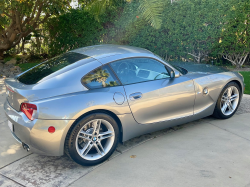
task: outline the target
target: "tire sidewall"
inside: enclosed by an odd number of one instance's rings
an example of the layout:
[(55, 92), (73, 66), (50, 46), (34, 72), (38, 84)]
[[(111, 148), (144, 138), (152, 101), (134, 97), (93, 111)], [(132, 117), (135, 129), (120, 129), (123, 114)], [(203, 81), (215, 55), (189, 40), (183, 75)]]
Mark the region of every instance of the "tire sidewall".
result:
[[(76, 123), (71, 132), (69, 136), (68, 145), (68, 151), (70, 156), (73, 160), (79, 164), (86, 166), (95, 165), (101, 163), (110, 157), (111, 155), (115, 150), (117, 146), (119, 138), (119, 128), (115, 120), (110, 116), (106, 114), (102, 113), (94, 113), (96, 114), (91, 114), (85, 117), (84, 117)], [(76, 142), (77, 136), (79, 132), (85, 124), (94, 119), (102, 119), (107, 121), (113, 126), (115, 135), (115, 139), (113, 144), (111, 148), (107, 154), (101, 158), (96, 160), (87, 160), (81, 157), (78, 153), (76, 147)]]

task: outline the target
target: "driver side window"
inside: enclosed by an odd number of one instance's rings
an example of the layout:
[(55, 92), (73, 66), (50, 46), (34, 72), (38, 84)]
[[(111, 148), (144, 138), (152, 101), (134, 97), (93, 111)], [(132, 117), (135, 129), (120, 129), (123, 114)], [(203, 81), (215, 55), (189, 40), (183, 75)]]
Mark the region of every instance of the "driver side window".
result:
[(124, 85), (142, 82), (155, 80), (169, 78), (170, 76), (168, 72), (165, 67), (165, 65), (158, 61), (150, 58), (128, 58), (130, 59), (125, 59), (117, 61), (110, 63), (111, 66), (121, 81)]

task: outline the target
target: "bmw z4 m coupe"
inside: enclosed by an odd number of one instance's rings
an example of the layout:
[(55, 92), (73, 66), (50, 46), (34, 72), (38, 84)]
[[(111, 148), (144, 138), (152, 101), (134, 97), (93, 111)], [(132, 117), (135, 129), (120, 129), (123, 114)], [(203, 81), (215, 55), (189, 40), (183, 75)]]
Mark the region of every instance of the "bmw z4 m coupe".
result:
[(5, 79), (5, 84), (7, 92), (7, 97), (4, 107), (11, 133), (18, 142), (26, 149), (36, 153), (55, 156), (60, 156), (65, 153), (77, 163), (83, 165), (94, 165), (102, 162), (109, 158), (116, 148), (119, 141), (123, 142), (137, 136), (195, 120), (211, 115), (221, 119), (227, 119), (234, 115), (240, 103), (244, 89), (244, 81), (242, 76), (236, 72), (232, 72), (211, 65), (187, 63), (171, 65), (150, 51), (136, 47), (115, 45), (99, 45), (76, 49), (48, 60), (32, 68), (13, 78)]

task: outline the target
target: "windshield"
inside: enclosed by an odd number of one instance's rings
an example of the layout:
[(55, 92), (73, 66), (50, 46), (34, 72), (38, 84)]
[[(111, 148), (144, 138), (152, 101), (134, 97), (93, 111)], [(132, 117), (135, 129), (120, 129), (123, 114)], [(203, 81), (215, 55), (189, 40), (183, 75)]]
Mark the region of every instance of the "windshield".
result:
[(182, 67), (179, 66), (169, 62), (166, 62), (166, 60), (165, 60), (161, 57), (155, 54), (155, 55), (165, 62), (171, 65), (173, 67), (177, 70), (183, 75), (187, 74), (189, 72), (187, 70)]
[(183, 75), (187, 74), (189, 72), (187, 70), (177, 65), (175, 65), (172, 63), (167, 62), (170, 64), (176, 69)]
[(55, 72), (61, 69), (78, 61), (90, 57), (83, 54), (76, 53), (72, 52), (68, 52), (68, 53), (63, 54), (55, 57), (47, 61), (46, 61), (31, 69), (25, 73), (21, 75), (18, 79), (20, 82), (28, 85), (32, 84), (36, 84), (38, 82), (42, 79)]

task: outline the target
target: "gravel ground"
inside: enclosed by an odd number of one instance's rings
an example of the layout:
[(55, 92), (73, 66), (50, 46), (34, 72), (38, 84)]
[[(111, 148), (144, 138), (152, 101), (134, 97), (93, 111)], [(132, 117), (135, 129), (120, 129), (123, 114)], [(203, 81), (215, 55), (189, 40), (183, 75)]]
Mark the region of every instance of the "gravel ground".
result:
[(242, 99), (241, 103), (236, 113), (237, 114), (250, 113), (250, 95), (244, 94), (243, 98)]

